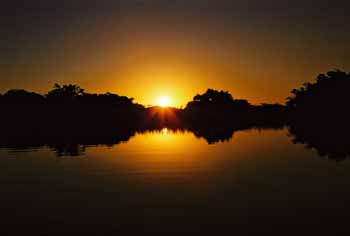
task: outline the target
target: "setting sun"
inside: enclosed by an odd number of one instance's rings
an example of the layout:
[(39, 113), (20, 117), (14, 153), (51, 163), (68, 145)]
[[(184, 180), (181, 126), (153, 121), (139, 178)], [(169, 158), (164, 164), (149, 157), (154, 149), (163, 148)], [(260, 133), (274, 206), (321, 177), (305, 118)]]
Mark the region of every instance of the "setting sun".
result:
[(161, 96), (163, 97), (159, 97), (158, 101), (158, 105), (162, 107), (167, 107), (169, 106), (171, 101), (170, 102), (170, 98), (166, 96)]

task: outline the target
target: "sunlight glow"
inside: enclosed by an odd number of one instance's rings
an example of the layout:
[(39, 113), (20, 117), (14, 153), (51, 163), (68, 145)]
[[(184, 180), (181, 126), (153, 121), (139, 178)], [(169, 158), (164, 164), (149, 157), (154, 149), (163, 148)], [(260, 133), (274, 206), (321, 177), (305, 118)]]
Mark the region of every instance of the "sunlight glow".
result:
[(167, 128), (163, 128), (162, 131), (163, 134), (168, 134), (168, 129)]
[(166, 96), (161, 96), (163, 97), (159, 97), (158, 101), (158, 105), (161, 107), (168, 107), (170, 104), (170, 98)]

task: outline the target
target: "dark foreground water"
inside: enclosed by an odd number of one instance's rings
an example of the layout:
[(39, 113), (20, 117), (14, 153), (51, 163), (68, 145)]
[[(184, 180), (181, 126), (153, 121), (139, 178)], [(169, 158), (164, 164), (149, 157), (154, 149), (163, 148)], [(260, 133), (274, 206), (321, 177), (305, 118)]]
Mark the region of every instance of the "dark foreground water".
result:
[(95, 235), (105, 235), (109, 233), (125, 232), (185, 232), (216, 233), (220, 231), (243, 232), (261, 232), (270, 231), (284, 235), (292, 232), (309, 233), (349, 231), (350, 201), (350, 160), (336, 161), (319, 156), (315, 150), (293, 144), (286, 130), (252, 130), (236, 132), (231, 140), (210, 145), (203, 139), (196, 138), (191, 132), (172, 132), (165, 129), (159, 132), (139, 133), (127, 142), (112, 146), (94, 146), (84, 147), (81, 155), (74, 156), (64, 155), (60, 157), (48, 147), (26, 150), (15, 148), (0, 150), (0, 193), (1, 235), (16, 235), (34, 232), (38, 235), (90, 234)]

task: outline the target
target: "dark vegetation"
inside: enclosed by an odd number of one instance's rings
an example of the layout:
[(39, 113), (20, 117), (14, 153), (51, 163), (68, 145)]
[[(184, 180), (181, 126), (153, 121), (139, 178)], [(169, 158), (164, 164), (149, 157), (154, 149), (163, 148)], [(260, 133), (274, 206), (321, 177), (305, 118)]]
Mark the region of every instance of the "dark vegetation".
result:
[(250, 127), (262, 123), (268, 126), (278, 123), (283, 124), (276, 118), (282, 115), (285, 107), (281, 105), (267, 105), (253, 106), (248, 101), (235, 99), (227, 92), (208, 89), (205, 94), (195, 96), (193, 101), (189, 102), (185, 109), (152, 107), (147, 107), (134, 103), (132, 98), (109, 93), (103, 94), (93, 94), (87, 93), (77, 85), (56, 85), (45, 95), (39, 94), (18, 89), (10, 90), (0, 97), (0, 101), (2, 113), (1, 120), (3, 134), (25, 137), (34, 135), (48, 139), (54, 137), (74, 138), (81, 137), (101, 138), (107, 135), (119, 133), (131, 133), (148, 129), (160, 129), (166, 127), (174, 129), (182, 129), (195, 130), (198, 136), (205, 136), (206, 132), (212, 136), (221, 136), (220, 133), (227, 133), (227, 129), (236, 130), (245, 127)]
[(303, 144), (308, 148), (316, 149), (319, 155), (334, 160), (343, 160), (350, 157), (350, 140), (348, 137), (350, 130), (350, 95), (349, 91), (350, 87), (350, 74), (338, 70), (319, 75), (314, 83), (305, 83), (301, 88), (292, 90), (293, 96), (289, 98), (286, 105), (289, 112), (288, 119), (289, 131), (293, 138), (293, 142)]
[(300, 143), (317, 150), (321, 156), (326, 156), (331, 159), (340, 160), (349, 157), (350, 149), (349, 139), (345, 137), (350, 129), (349, 121), (350, 83), (350, 74), (339, 71), (333, 71), (319, 75), (314, 83), (305, 83), (301, 88), (293, 90), (285, 105), (271, 104), (252, 105), (246, 100), (236, 99), (228, 92), (209, 89), (204, 93), (196, 95), (183, 109), (171, 108), (149, 107), (134, 103), (132, 98), (110, 93), (102, 94), (95, 94), (87, 93), (77, 85), (56, 85), (47, 94), (43, 95), (19, 89), (10, 90), (0, 96), (1, 115), (0, 120), (1, 129), (0, 146), (9, 147), (15, 149), (19, 147), (34, 147), (46, 145), (53, 149), (58, 156), (71, 155), (79, 155), (85, 151), (85, 147), (98, 144), (113, 145), (127, 140), (138, 132), (149, 130), (158, 130), (165, 127), (175, 130), (185, 130), (193, 132), (197, 137), (205, 139), (210, 144), (229, 140), (235, 131), (252, 128), (280, 128), (287, 125), (294, 143)]
[(230, 93), (223, 91), (217, 91), (209, 88), (204, 94), (197, 95), (188, 103), (183, 112), (184, 118), (188, 125), (196, 127), (230, 127), (239, 128), (257, 126), (275, 126), (284, 125), (286, 118), (285, 107), (282, 105), (274, 104), (251, 105), (247, 100), (238, 99), (234, 99)]

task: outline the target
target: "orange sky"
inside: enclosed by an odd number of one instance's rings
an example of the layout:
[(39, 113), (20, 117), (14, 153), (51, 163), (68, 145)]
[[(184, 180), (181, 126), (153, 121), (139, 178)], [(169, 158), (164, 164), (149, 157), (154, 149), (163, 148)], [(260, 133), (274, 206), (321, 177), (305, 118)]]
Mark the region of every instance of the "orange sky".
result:
[[(33, 8), (35, 13), (29, 16), (34, 19), (27, 24), (28, 19), (23, 16), (23, 22), (17, 22), (18, 32), (8, 31), (8, 43), (0, 45), (4, 52), (1, 58), (0, 77), (0, 92), (13, 88), (23, 88), (34, 91), (45, 92), (55, 83), (73, 83), (78, 84), (89, 92), (112, 92), (132, 97), (138, 102), (147, 105), (155, 105), (160, 96), (169, 96), (174, 106), (184, 106), (195, 94), (204, 92), (208, 88), (226, 90), (232, 93), (235, 98), (244, 98), (253, 103), (284, 102), (290, 91), (304, 82), (313, 80), (318, 74), (337, 68), (347, 70), (350, 66), (348, 42), (350, 38), (348, 31), (343, 24), (345, 15), (337, 9), (337, 14), (319, 14), (315, 9), (305, 5), (290, 5), (288, 9), (281, 5), (261, 6), (252, 9), (245, 6), (222, 6), (214, 3), (210, 8), (180, 1), (181, 4), (170, 6), (164, 4), (154, 5), (126, 4), (117, 8), (86, 9), (78, 5), (74, 9), (63, 5), (60, 13), (60, 8), (50, 9)], [(279, 14), (276, 7), (282, 8), (287, 15)], [(44, 13), (46, 18), (33, 18)]]

